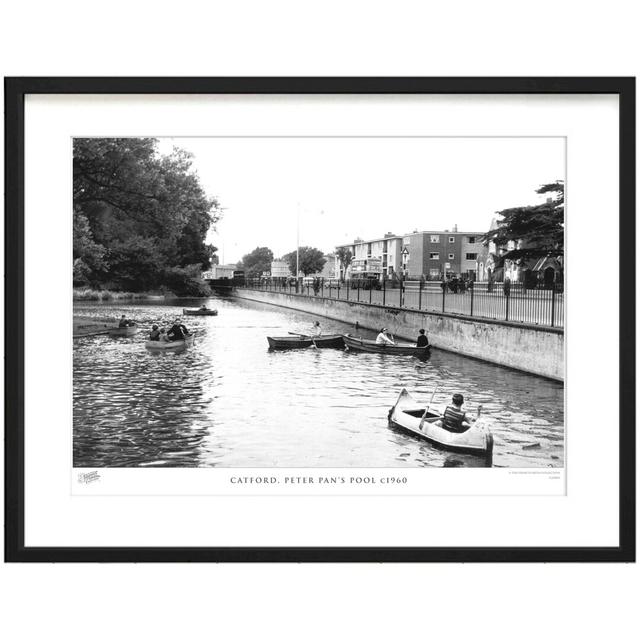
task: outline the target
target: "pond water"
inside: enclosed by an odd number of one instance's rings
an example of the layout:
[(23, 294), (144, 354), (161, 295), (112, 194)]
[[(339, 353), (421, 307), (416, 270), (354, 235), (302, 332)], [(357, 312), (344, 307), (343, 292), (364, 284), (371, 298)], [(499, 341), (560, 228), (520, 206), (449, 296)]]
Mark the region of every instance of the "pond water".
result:
[[(74, 340), (73, 441), (75, 467), (154, 466), (204, 467), (366, 467), (485, 466), (487, 461), (476, 456), (439, 450), (422, 440), (389, 427), (387, 413), (404, 387), (426, 404), (437, 384), (434, 406), (445, 406), (454, 392), (463, 392), (470, 413), (480, 404), (494, 437), (493, 467), (562, 467), (564, 463), (564, 385), (434, 348), (429, 360), (349, 352), (337, 349), (269, 351), (266, 336), (308, 331), (313, 321), (319, 319), (325, 333), (356, 333), (354, 326), (287, 309), (232, 298), (214, 297), (205, 302), (220, 311), (216, 317), (184, 317), (185, 324), (196, 333), (194, 345), (178, 353), (153, 353), (145, 348), (146, 334), (152, 323), (167, 324), (182, 314), (183, 307), (199, 306), (203, 300), (137, 303), (76, 303), (75, 312), (83, 316), (118, 317), (123, 313), (137, 321), (144, 329), (131, 337), (114, 338), (102, 335)], [(372, 332), (358, 329), (359, 336), (376, 337)]]

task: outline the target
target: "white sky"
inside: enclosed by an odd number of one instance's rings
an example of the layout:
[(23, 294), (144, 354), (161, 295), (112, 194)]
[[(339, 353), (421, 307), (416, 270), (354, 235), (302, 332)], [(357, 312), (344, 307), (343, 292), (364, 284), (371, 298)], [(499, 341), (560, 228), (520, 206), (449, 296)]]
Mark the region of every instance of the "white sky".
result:
[(459, 231), (487, 231), (495, 211), (514, 206), (532, 204), (542, 199), (534, 191), (539, 185), (565, 178), (565, 147), (563, 138), (175, 138), (161, 138), (159, 149), (167, 154), (174, 145), (194, 153), (194, 166), (208, 195), (217, 197), (224, 210), (224, 217), (209, 234), (208, 240), (217, 246), (221, 263), (233, 263), (258, 246), (268, 246), (277, 257), (296, 248), (296, 211), (300, 210), (300, 244), (314, 246), (326, 252), (359, 236), (366, 240), (381, 237), (387, 232), (402, 234), (414, 231), (449, 230), (457, 223)]

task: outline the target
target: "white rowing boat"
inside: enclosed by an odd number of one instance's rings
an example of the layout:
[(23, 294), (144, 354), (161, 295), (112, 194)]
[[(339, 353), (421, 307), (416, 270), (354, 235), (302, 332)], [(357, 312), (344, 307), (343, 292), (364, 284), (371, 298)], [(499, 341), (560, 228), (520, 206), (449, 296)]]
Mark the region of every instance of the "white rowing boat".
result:
[(465, 432), (454, 432), (442, 427), (442, 414), (430, 407), (422, 405), (415, 400), (407, 390), (403, 388), (396, 403), (389, 412), (389, 420), (392, 425), (407, 431), (426, 440), (435, 445), (448, 450), (475, 454), (487, 456), (491, 455), (493, 447), (493, 437), (488, 427), (480, 416)]

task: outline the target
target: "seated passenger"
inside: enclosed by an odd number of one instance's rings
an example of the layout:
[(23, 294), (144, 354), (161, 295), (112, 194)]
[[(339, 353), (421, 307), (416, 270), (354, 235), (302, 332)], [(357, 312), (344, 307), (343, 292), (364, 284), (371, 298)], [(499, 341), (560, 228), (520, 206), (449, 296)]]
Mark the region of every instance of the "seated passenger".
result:
[(395, 345), (394, 341), (388, 336), (388, 332), (387, 328), (382, 328), (376, 339), (376, 344), (380, 345), (381, 344), (386, 344)]
[(311, 335), (315, 337), (321, 335), (321, 329), (319, 321), (314, 321), (312, 328)]
[(151, 331), (149, 335), (149, 340), (152, 341), (160, 341), (160, 332), (158, 329), (158, 325), (153, 324)]
[(204, 310), (202, 311), (208, 310), (207, 306), (204, 303), (200, 308), (200, 310)]
[(463, 411), (462, 406), (464, 402), (464, 397), (457, 393), (452, 396), (452, 403), (446, 407), (443, 417), (439, 424), (443, 428), (452, 432), (461, 433), (469, 429), (475, 418), (469, 416)]
[(176, 341), (185, 340), (186, 336), (188, 336), (189, 332), (185, 325), (181, 323), (180, 319), (177, 319), (167, 333), (168, 338), (172, 341)]
[(419, 347), (425, 347), (429, 345), (429, 342), (424, 329), (420, 329), (419, 332), (419, 337), (418, 335), (416, 346)]
[(119, 323), (119, 328), (125, 328), (125, 327), (129, 326), (129, 321), (127, 320), (125, 315), (122, 315), (120, 320)]
[(164, 328), (163, 328), (159, 330), (160, 335), (158, 339), (162, 342), (168, 342), (170, 341), (167, 335), (166, 329)]

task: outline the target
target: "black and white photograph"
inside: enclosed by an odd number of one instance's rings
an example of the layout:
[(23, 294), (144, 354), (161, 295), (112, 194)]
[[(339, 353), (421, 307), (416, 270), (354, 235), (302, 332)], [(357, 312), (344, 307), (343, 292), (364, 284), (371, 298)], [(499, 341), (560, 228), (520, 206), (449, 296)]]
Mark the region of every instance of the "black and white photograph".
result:
[(228, 468), (385, 469), (399, 483), (404, 469), (453, 468), (565, 469), (565, 289), (565, 219), (566, 139), (561, 136), (197, 136), (73, 137), (73, 313), (73, 468)]

